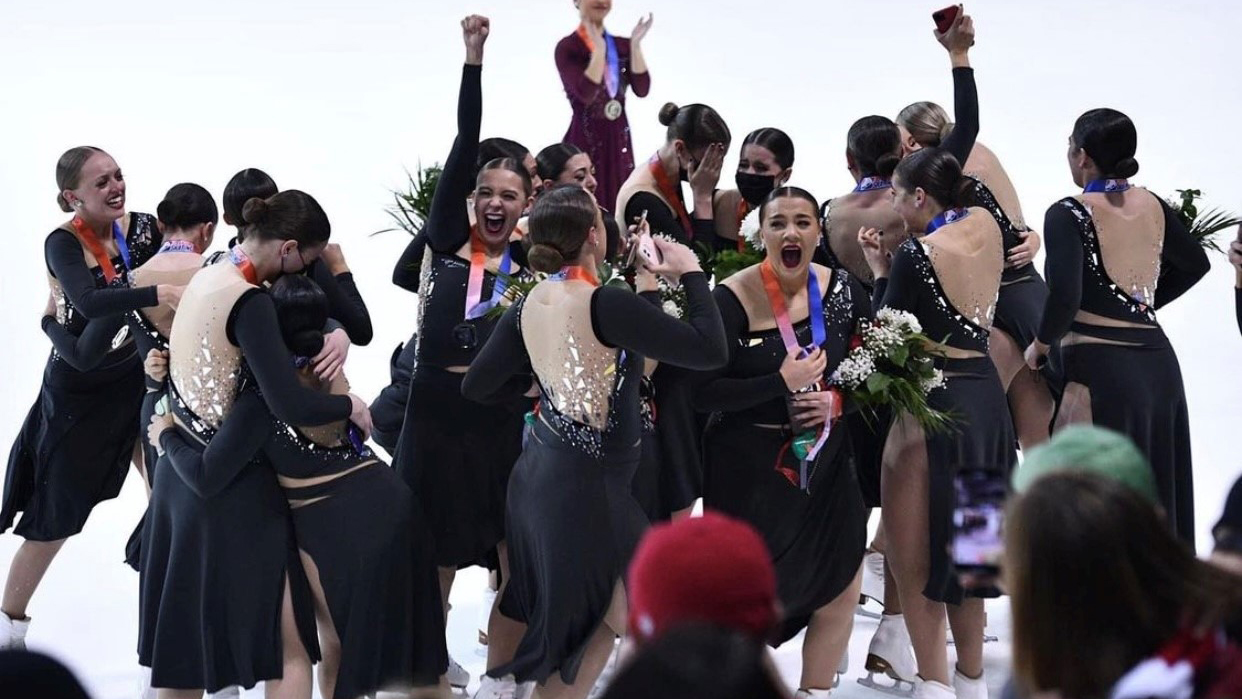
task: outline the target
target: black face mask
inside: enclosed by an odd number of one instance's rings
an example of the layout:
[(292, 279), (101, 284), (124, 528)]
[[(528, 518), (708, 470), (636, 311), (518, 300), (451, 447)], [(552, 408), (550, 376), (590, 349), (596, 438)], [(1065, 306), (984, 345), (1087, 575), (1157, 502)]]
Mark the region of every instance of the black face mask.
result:
[(759, 206), (763, 201), (776, 187), (775, 175), (763, 175), (741, 172), (737, 172), (735, 179), (739, 191), (744, 200), (752, 206)]

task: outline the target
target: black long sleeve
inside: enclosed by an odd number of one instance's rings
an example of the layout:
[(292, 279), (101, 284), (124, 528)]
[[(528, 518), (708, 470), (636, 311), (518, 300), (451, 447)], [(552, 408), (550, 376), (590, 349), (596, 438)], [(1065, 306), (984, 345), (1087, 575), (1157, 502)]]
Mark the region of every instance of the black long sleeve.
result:
[(912, 253), (904, 243), (894, 254), (888, 276), (877, 278), (873, 289), (872, 306), (874, 310), (886, 307), (913, 313), (917, 312), (917, 307), (920, 290), (923, 285), (920, 279), (914, 262), (911, 258)]
[(205, 449), (201, 450), (191, 444), (175, 429), (165, 430), (160, 437), (160, 444), (177, 474), (198, 497), (206, 499), (218, 493), (231, 483), (261, 449), (271, 433), (273, 425), (268, 409), (262, 398), (252, 391), (245, 391), (237, 399), (228, 415)]
[[(779, 370), (766, 375), (742, 378), (727, 377), (724, 369), (714, 372), (700, 383), (694, 395), (695, 408), (702, 412), (733, 412), (750, 408), (786, 395), (789, 391)], [(731, 365), (742, 334), (748, 326), (745, 310), (731, 289), (724, 285), (718, 285), (713, 293), (722, 318)]]
[(48, 268), (76, 309), (89, 319), (93, 319), (159, 305), (157, 286), (135, 288), (96, 288), (95, 279), (83, 256), (81, 244), (72, 233), (59, 229), (50, 234), (45, 241), (45, 257)]
[(954, 127), (941, 143), (941, 147), (953, 154), (960, 164), (964, 165), (975, 144), (980, 129), (978, 99), (973, 69), (969, 67), (953, 68), (954, 94)]
[(601, 342), (608, 346), (627, 349), (659, 362), (694, 370), (709, 370), (721, 367), (728, 361), (729, 353), (719, 309), (712, 298), (706, 276), (700, 271), (681, 276), (687, 299), (686, 320), (672, 317), (631, 291), (615, 287), (602, 287), (596, 290), (591, 301), (591, 317), (593, 330)]
[(97, 367), (111, 350), (111, 343), (126, 321), (124, 315), (114, 315), (89, 321), (81, 336), (75, 336), (52, 316), (44, 316), (42, 320), (42, 329), (51, 341), (57, 353), (71, 366), (79, 371), (89, 371)]
[(349, 337), (352, 344), (362, 346), (369, 344), (373, 337), (373, 328), (368, 309), (356, 285), (352, 273), (347, 272), (334, 276), (323, 262), (316, 262), (312, 267), (311, 274), (316, 283), (322, 288), (328, 299), (330, 316), (340, 322)]
[(530, 363), (519, 325), (519, 313), (525, 299), (521, 299), (508, 308), (497, 324), (485, 345), (479, 352), (463, 378), (461, 388), (463, 396), (470, 400), (481, 403), (498, 403), (512, 396), (514, 377), (530, 373)]
[(394, 269), (392, 280), (393, 284), (414, 293), (418, 293), (420, 283), (422, 262), (426, 252), (427, 244), (426, 227), (424, 226), (410, 241), (400, 257)]
[(458, 103), (458, 134), (444, 165), (434, 196), (425, 231), (428, 237), (428, 244), (433, 250), (447, 254), (454, 253), (469, 240), (470, 226), (465, 202), (474, 185), (475, 168), (478, 152), (482, 110), (481, 77), (481, 66), (464, 65)]
[(316, 426), (348, 418), (352, 412), (352, 404), (348, 396), (324, 394), (304, 386), (298, 380), (293, 367), (292, 357), (279, 332), (279, 323), (272, 299), (264, 292), (252, 291), (236, 303), (232, 314), (230, 336), (240, 348), (251, 371), (254, 375), (272, 413), (284, 423), (302, 426)]
[(1049, 293), (1045, 305), (1037, 337), (1038, 341), (1051, 346), (1068, 331), (1081, 305), (1082, 297), (1083, 248), (1077, 222), (1070, 209), (1057, 202), (1046, 213), (1043, 231), (1046, 257), (1044, 271)]
[(1164, 214), (1164, 238), (1161, 254), (1161, 265), (1154, 302), (1154, 308), (1159, 309), (1181, 296), (1198, 282), (1210, 269), (1210, 262), (1205, 251), (1191, 235), (1177, 216), (1164, 201), (1157, 197)]
[[(625, 216), (627, 228), (645, 211), (649, 212), (647, 220), (652, 233), (665, 235), (687, 245), (692, 245), (679, 217), (669, 206), (654, 193), (644, 191), (635, 193), (627, 202)], [(691, 228), (694, 238), (693, 243), (706, 245), (711, 249), (715, 249), (716, 232), (714, 219), (698, 219), (691, 217)]]

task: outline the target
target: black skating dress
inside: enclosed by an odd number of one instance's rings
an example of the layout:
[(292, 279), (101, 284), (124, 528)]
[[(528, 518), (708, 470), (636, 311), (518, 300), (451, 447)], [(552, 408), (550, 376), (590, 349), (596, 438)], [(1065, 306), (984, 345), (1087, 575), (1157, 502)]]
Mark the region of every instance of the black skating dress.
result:
[[(723, 318), (730, 349), (730, 364), (705, 382), (697, 393), (696, 405), (713, 413), (704, 437), (705, 473), (704, 506), (750, 522), (761, 533), (773, 557), (785, 619), (773, 640), (777, 644), (790, 640), (809, 623), (811, 615), (845, 590), (857, 574), (866, 546), (866, 511), (851, 457), (851, 434), (843, 420), (838, 420), (813, 463), (808, 464), (808, 488), (804, 490), (786, 474), (799, 473), (800, 462), (791, 449), (790, 418), (785, 398), (790, 394), (779, 370), (787, 352), (777, 327), (751, 332), (745, 308), (728, 285), (718, 285), (714, 293)], [(823, 293), (822, 314), (827, 335), (823, 348), (828, 358), (825, 381), (849, 352), (850, 341), (861, 320), (871, 317), (871, 303), (862, 286), (846, 272), (834, 269)], [(811, 323), (806, 317), (792, 325), (802, 347), (812, 345)]]
[[(1173, 348), (1157, 321), (1155, 312), (1190, 289), (1209, 269), (1208, 257), (1165, 203), (1157, 198), (1163, 215), (1131, 225), (1146, 225), (1160, 232), (1145, 269), (1135, 270), (1130, 285), (1111, 277), (1093, 212), (1081, 197), (1066, 197), (1047, 211), (1044, 233), (1047, 244), (1046, 272), (1049, 296), (1037, 337), (1052, 347), (1069, 332), (1104, 341), (1065, 345), (1053, 351), (1052, 364), (1064, 383), (1078, 383), (1090, 389), (1093, 423), (1127, 434), (1150, 461), (1170, 526), (1180, 538), (1193, 547), (1195, 535), (1191, 443), (1187, 405), (1179, 363)], [(1107, 318), (1142, 324), (1146, 327), (1106, 327), (1074, 320), (1080, 310)], [(1153, 196), (1135, 188), (1125, 196)], [(1116, 231), (1115, 236), (1127, 236), (1131, 231)]]
[[(48, 358), (40, 394), (27, 416), (10, 453), (0, 511), (0, 532), (12, 526), (18, 512), (23, 513), (13, 532), (30, 541), (55, 541), (80, 532), (95, 504), (118, 496), (133, 456), (143, 392), (142, 366), (134, 343), (126, 330), (124, 335), (113, 333), (107, 353), (88, 370), (79, 370), (54, 350)], [(123, 313), (158, 304), (156, 287), (129, 288), (129, 270), (148, 261), (162, 242), (153, 216), (133, 212), (123, 237), (128, 251), (110, 259), (116, 275), (110, 282), (99, 265), (87, 266), (82, 242), (69, 230), (57, 229), (45, 239), (45, 259), (58, 305), (57, 322), (71, 335), (80, 336), (89, 325), (97, 322), (123, 332)]]
[[(509, 475), (521, 451), (523, 418), (534, 402), (520, 394), (531, 386), (529, 375), (513, 398), (499, 405), (485, 405), (462, 396), (461, 385), (464, 374), (448, 371), (449, 367), (470, 366), (497, 323), (496, 317), (464, 318), (470, 262), (456, 253), (471, 240), (471, 227), (464, 202), (473, 188), (481, 117), (481, 66), (463, 66), (458, 112), (458, 135), (445, 163), (425, 230), (427, 247), (421, 267), (417, 339), (408, 399), (393, 462), (424, 511), (434, 541), (438, 566), (455, 568), (481, 563), (504, 537), (504, 505)], [(396, 265), (393, 279), (405, 282), (415, 271), (411, 259), (422, 251), (416, 237)], [(525, 248), (517, 241), (510, 243), (511, 275), (526, 274)], [(491, 299), (499, 276), (486, 270), (480, 298)]]
[(510, 481), (506, 519), (512, 573), (501, 603), (501, 612), (528, 625), (512, 662), (489, 672), (493, 677), (513, 673), (519, 682), (543, 682), (555, 672), (567, 683), (574, 683), (588, 641), (604, 619), (616, 587), (648, 522), (630, 489), (641, 451), (640, 385), (645, 357), (668, 364), (707, 370), (722, 366), (727, 355), (722, 325), (703, 273), (683, 275), (688, 302), (687, 321), (679, 321), (628, 290), (605, 286), (538, 313), (558, 313), (556, 348), (549, 356), (528, 356), (527, 343), (538, 339), (523, 332), (523, 313), (531, 313), (544, 285), (565, 283), (547, 280), (508, 310), (468, 374), (462, 389), (475, 400), (502, 399), (511, 389), (505, 383), (533, 367), (541, 392), (538, 416)]

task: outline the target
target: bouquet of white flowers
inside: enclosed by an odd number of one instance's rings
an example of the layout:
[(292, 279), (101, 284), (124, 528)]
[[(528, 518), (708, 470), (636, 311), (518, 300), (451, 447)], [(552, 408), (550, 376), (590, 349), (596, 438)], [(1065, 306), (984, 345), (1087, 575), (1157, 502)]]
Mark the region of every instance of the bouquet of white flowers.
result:
[(875, 320), (861, 322), (857, 333), (851, 340), (849, 354), (838, 366), (830, 381), (842, 389), (867, 413), (874, 417), (879, 406), (891, 406), (894, 410), (910, 413), (927, 432), (938, 432), (950, 429), (955, 421), (950, 414), (929, 407), (927, 399), (930, 392), (945, 385), (943, 372), (935, 367), (936, 354), (929, 350), (931, 342), (924, 334), (917, 319), (908, 312), (885, 308), (877, 313)]

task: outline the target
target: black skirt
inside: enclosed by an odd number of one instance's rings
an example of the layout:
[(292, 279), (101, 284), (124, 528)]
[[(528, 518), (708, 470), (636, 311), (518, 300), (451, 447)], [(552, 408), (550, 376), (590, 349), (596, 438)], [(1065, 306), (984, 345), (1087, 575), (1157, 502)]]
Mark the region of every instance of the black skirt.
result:
[(655, 401), (657, 411), (656, 434), (659, 446), (660, 474), (660, 511), (666, 515), (690, 507), (702, 493), (703, 480), (700, 445), (708, 416), (697, 412), (693, 405), (695, 372), (670, 365), (660, 365), (654, 373)]
[(497, 405), (486, 405), (467, 400), (461, 393), (462, 375), (426, 367), (418, 369), (412, 378), (404, 422), (393, 464), (423, 507), (434, 544), (436, 564), (442, 567), (460, 567), (483, 564), (489, 551), (504, 539), (504, 508), (509, 476), (521, 451), (524, 414), (534, 403), (528, 399)]
[(391, 455), (395, 454), (406, 414), (407, 402), (410, 392), (411, 373), (416, 358), (417, 336), (413, 336), (407, 343), (396, 347), (390, 359), (390, 384), (381, 390), (370, 406), (373, 425), (371, 439)]
[(502, 614), (528, 625), (512, 662), (488, 672), (495, 677), (513, 673), (518, 682), (544, 682), (556, 671), (567, 685), (575, 681), (587, 642), (605, 619), (617, 583), (623, 579), (636, 545), (647, 525), (646, 517), (631, 493), (631, 483), (639, 461), (639, 447), (601, 461), (566, 443), (541, 420), (537, 420), (511, 478), (507, 512), (507, 525), (511, 576), (500, 605)]
[(795, 637), (809, 622), (814, 612), (839, 596), (856, 577), (865, 551), (867, 513), (850, 457), (849, 431), (839, 422), (807, 473), (809, 487), (806, 492), (799, 486), (800, 462), (791, 451), (789, 430), (758, 427), (725, 414), (711, 421), (704, 437), (705, 471), (704, 506), (747, 521), (761, 533), (774, 560), (779, 594), (786, 616), (772, 640), (776, 646)]
[(322, 485), (285, 491), (291, 499), (321, 499), (292, 510), (297, 545), (314, 560), (332, 620), (341, 643), (340, 665), (334, 696), (338, 699), (350, 699), (388, 689), (396, 691), (413, 686), (434, 685), (447, 669), (448, 658), (438, 576), (423, 520), (407, 487), (389, 467), (377, 462)]
[(1179, 360), (1161, 328), (1120, 328), (1093, 326), (1074, 323), (1070, 330), (1126, 345), (1095, 343), (1076, 344), (1060, 348), (1058, 365), (1063, 383), (1079, 383), (1090, 389), (1093, 423), (1127, 435), (1150, 462), (1167, 519), (1176, 535), (1193, 548), (1195, 539), (1192, 459), (1188, 410)]
[(174, 471), (167, 457), (161, 457), (153, 470), (156, 474), (142, 541), (139, 610), (139, 662), (152, 669), (152, 686), (159, 688), (219, 690), (229, 686), (251, 687), (260, 681), (280, 678), (283, 670), (280, 620), (286, 573), (293, 545), (288, 506), (271, 468), (265, 463), (252, 463), (225, 489), (207, 501), (197, 496)]
[(964, 591), (958, 583), (956, 571), (949, 554), (953, 528), (953, 511), (956, 505), (955, 477), (961, 470), (991, 471), (1006, 483), (1016, 462), (1015, 439), (1006, 397), (995, 366), (989, 357), (950, 359), (943, 362), (943, 371), (949, 376), (944, 387), (932, 391), (927, 399), (930, 407), (953, 414), (956, 420), (953, 430), (926, 435), (926, 444), (928, 461), (930, 573), (923, 595), (934, 601), (957, 604), (968, 596), (983, 597), (998, 596), (994, 589)]
[(1024, 351), (1035, 340), (1048, 294), (1047, 285), (1041, 276), (1032, 268), (1029, 274), (1011, 282), (1003, 283), (999, 290), (993, 323), (994, 327), (1008, 334), (1018, 346), (1020, 351)]
[(0, 532), (11, 527), (18, 511), (23, 513), (13, 533), (31, 541), (55, 541), (80, 533), (94, 506), (119, 494), (132, 460), (144, 390), (142, 366), (135, 353), (108, 367), (85, 372), (75, 370), (62, 360), (51, 358), (46, 366), (40, 394), (29, 412), (10, 453), (0, 514)]

